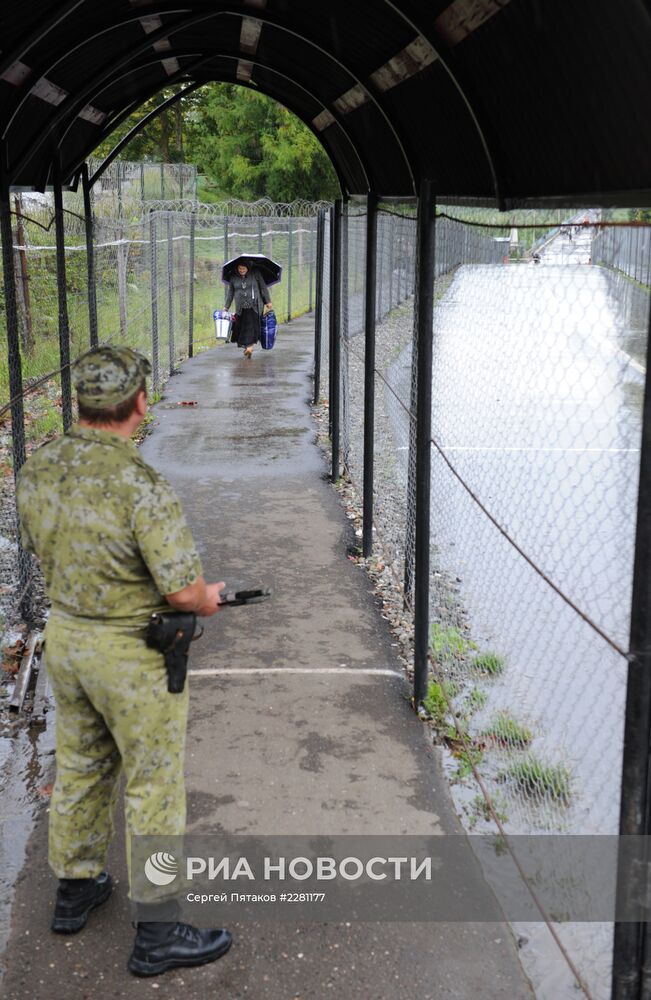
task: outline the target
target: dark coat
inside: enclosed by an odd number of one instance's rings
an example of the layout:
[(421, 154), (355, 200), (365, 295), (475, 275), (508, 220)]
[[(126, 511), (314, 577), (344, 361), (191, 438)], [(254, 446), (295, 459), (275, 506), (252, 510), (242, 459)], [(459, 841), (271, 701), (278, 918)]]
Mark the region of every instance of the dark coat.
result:
[(251, 268), (243, 279), (238, 275), (229, 281), (224, 310), (228, 310), (234, 299), (236, 315), (240, 316), (247, 300), (260, 317), (262, 313), (263, 306), (271, 301), (271, 296), (259, 270), (255, 268)]

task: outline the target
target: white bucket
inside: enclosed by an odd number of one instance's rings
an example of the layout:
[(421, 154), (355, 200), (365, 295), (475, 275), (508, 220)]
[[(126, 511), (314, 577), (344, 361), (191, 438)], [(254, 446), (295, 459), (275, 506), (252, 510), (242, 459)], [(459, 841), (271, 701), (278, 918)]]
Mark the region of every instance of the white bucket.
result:
[(230, 334), (232, 322), (232, 316), (230, 313), (223, 310), (215, 310), (213, 314), (215, 325), (215, 331), (216, 339), (226, 341), (230, 340)]

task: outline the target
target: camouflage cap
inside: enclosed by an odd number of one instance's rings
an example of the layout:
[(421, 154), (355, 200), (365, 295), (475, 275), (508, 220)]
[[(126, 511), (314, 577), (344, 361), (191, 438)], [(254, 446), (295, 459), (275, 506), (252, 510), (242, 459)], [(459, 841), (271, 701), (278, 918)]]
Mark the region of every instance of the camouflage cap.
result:
[(142, 381), (151, 371), (151, 364), (145, 356), (128, 347), (103, 345), (93, 348), (80, 357), (73, 366), (72, 377), (79, 401), (82, 405), (98, 410), (112, 408), (124, 402), (136, 393)]

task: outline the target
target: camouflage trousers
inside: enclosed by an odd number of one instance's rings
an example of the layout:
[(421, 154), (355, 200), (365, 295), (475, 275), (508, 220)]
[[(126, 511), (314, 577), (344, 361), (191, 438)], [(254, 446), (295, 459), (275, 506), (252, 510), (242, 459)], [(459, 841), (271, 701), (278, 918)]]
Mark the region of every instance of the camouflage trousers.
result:
[(188, 683), (183, 694), (168, 694), (163, 655), (146, 647), (142, 631), (86, 622), (53, 613), (46, 628), (45, 660), (56, 704), (56, 777), (50, 805), (49, 830), (49, 863), (58, 878), (83, 878), (96, 876), (105, 866), (107, 850), (113, 830), (113, 812), (121, 771), (125, 773), (125, 813), (127, 833), (127, 858), (130, 869), (131, 837), (138, 835), (183, 835), (185, 826), (184, 755), (188, 705)]

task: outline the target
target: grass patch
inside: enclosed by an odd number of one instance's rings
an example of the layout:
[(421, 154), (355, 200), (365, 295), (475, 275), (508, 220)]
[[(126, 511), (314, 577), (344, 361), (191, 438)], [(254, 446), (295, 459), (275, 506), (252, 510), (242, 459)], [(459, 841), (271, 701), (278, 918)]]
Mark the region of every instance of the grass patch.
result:
[(468, 712), (471, 713), (485, 706), (488, 699), (488, 694), (484, 691), (474, 686), (468, 694), (466, 704)]
[(555, 765), (545, 764), (533, 756), (529, 756), (522, 760), (514, 763), (504, 772), (500, 776), (501, 780), (512, 779), (522, 791), (529, 795), (537, 795), (544, 796), (561, 803), (567, 803), (571, 796), (571, 776), (568, 770), (561, 765)]
[(444, 681), (442, 685), (435, 681), (431, 681), (425, 698), (423, 702), (423, 705), (437, 728), (443, 728), (446, 724), (446, 719), (449, 714), (448, 700), (454, 697), (458, 692), (457, 686), (451, 682)]
[(459, 658), (463, 656), (472, 649), (478, 648), (456, 626), (444, 627), (439, 623), (432, 623), (430, 630), (430, 649), (433, 657), (440, 662), (444, 662)]
[(479, 672), (492, 676), (497, 676), (503, 672), (505, 665), (505, 660), (496, 653), (491, 651), (487, 651), (475, 657), (472, 662), (472, 667)]
[(520, 724), (506, 712), (498, 714), (484, 731), (482, 735), (500, 746), (508, 747), (526, 748), (532, 743), (533, 733), (526, 727)]

